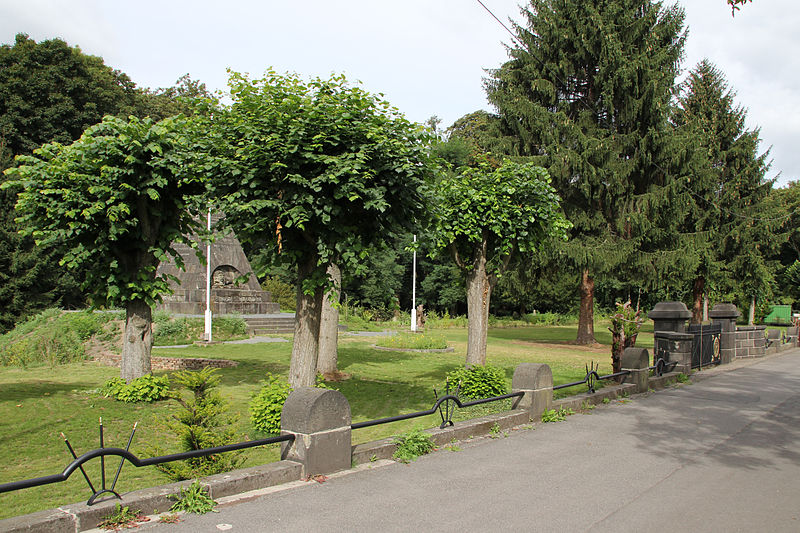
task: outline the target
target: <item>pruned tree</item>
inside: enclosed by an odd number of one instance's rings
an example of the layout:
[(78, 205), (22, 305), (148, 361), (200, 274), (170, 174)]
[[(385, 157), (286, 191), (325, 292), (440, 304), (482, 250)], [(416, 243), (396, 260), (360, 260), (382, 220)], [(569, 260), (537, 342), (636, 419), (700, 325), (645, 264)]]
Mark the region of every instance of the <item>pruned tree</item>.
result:
[(468, 341), (466, 359), (467, 366), (485, 365), (489, 306), (493, 289), (514, 255), (518, 253), (534, 253), (543, 241), (555, 238), (565, 238), (570, 225), (561, 212), (558, 197), (545, 170), (532, 164), (522, 164), (506, 161), (496, 168), (485, 158), (472, 167), (464, 167), (456, 174), (442, 177), (437, 184), (431, 203), (434, 219), (433, 239), (437, 249), (448, 252), (465, 277), (468, 313)]
[(172, 246), (192, 233), (195, 225), (191, 204), (193, 197), (204, 192), (204, 183), (194, 164), (190, 123), (179, 116), (158, 122), (133, 118), (126, 120), (108, 116), (101, 123), (87, 129), (81, 138), (70, 145), (47, 144), (36, 150), (32, 156), (17, 156), (17, 166), (5, 171), (9, 179), (2, 187), (17, 191), (16, 209), (21, 230), (35, 239), (37, 244), (54, 248), (61, 253), (61, 264), (69, 269), (83, 271), (83, 289), (91, 295), (95, 305), (122, 306), (127, 311), (122, 351), (121, 377), (128, 381), (151, 372), (151, 309), (169, 289), (168, 278), (155, 275), (158, 264), (170, 255), (180, 268), (183, 262)]
[(421, 127), (410, 122), (384, 100), (349, 84), (343, 76), (303, 81), (299, 76), (268, 71), (263, 79), (251, 80), (241, 74), (232, 73), (229, 82), (233, 105), (216, 120), (216, 133), (229, 151), (224, 155), (231, 163), (229, 171), (220, 174), (215, 186), (228, 222), (242, 241), (272, 248), (271, 260), (298, 270), (296, 326), (288, 380), (293, 387), (313, 386), (317, 369), (320, 315), (324, 291), (331, 286), (326, 269), (333, 262), (343, 270), (359, 270), (367, 250), (391, 234), (392, 230), (411, 227), (424, 210), (422, 190), (434, 170), (427, 146), (427, 136)]

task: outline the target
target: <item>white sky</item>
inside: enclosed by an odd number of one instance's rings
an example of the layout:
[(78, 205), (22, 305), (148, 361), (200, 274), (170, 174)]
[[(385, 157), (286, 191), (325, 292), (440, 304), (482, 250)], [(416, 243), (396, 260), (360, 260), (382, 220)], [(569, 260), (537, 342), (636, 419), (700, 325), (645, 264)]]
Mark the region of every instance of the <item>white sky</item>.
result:
[[(256, 0), (219, 2), (175, 0), (123, 2), (116, 0), (0, 0), (0, 43), (13, 44), (15, 34), (22, 31), (38, 41), (58, 36), (87, 53), (103, 57), (107, 65), (125, 71), (140, 87), (169, 87), (185, 72), (214, 89), (225, 89), (228, 68), (258, 76), (270, 65), (279, 71), (293, 71), (305, 76), (344, 73), (352, 80), (360, 80), (368, 91), (380, 92), (412, 120), (423, 121), (435, 113), (446, 127), (462, 115), (482, 108), (489, 109), (482, 87), (483, 68), (496, 68), (507, 58), (504, 45), (511, 37), (475, 0), (404, 0), (390, 3), (382, 0)], [(795, 36), (800, 20), (794, 0), (756, 0), (732, 17), (725, 0), (679, 0), (686, 10), (689, 31), (684, 68), (689, 69), (706, 56), (722, 69), (748, 113), (749, 127), (761, 127), (762, 150), (772, 145), (770, 177), (781, 173), (779, 185), (800, 177), (800, 109), (800, 39)], [(517, 0), (482, 0), (504, 22), (521, 19)]]

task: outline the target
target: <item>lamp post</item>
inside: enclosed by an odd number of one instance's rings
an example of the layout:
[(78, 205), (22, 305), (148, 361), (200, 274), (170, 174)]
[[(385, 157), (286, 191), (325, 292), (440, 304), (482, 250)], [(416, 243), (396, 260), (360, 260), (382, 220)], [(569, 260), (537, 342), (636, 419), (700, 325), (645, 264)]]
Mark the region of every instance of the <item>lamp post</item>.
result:
[[(416, 245), (413, 252), (412, 282), (412, 297), (411, 320), (411, 331), (416, 333), (417, 329), (416, 302), (415, 303), (416, 280)], [(416, 243), (416, 234), (413, 237), (413, 242)]]
[[(209, 239), (206, 249), (206, 299), (205, 322), (205, 334), (204, 336), (207, 342), (212, 342), (212, 323), (211, 300), (211, 244)], [(211, 209), (209, 206), (207, 216), (207, 228), (210, 238), (211, 222)]]

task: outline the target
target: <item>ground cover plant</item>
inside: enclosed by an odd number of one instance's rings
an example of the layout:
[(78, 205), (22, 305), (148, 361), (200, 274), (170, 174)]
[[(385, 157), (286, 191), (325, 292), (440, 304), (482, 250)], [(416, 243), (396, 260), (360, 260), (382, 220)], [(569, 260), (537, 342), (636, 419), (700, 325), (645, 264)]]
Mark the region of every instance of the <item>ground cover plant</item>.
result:
[[(159, 443), (167, 454), (181, 450), (177, 438), (163, 422), (181, 412), (177, 402), (127, 403), (104, 397), (98, 390), (103, 383), (118, 375), (119, 370), (83, 360), (60, 366), (57, 373), (44, 364), (27, 368), (3, 367), (0, 371), (0, 483), (57, 473), (72, 460), (58, 432), (64, 431), (79, 455), (98, 446), (97, 425), (99, 416), (103, 416), (106, 446), (124, 447), (135, 422), (139, 424), (130, 450), (140, 458), (150, 457), (149, 448)], [(435, 401), (433, 389), (439, 390), (446, 374), (463, 366), (467, 337), (466, 330), (453, 328), (438, 331), (456, 351), (449, 353), (424, 354), (378, 351), (371, 347), (372, 339), (341, 336), (338, 367), (352, 377), (341, 382), (327, 382), (328, 386), (343, 393), (351, 405), (353, 422), (429, 409)], [(597, 336), (602, 344), (594, 347), (574, 346), (575, 326), (534, 326), (488, 330), (488, 362), (501, 369), (508, 387), (516, 365), (522, 362), (546, 362), (551, 366), (556, 384), (582, 379), (588, 361), (600, 361), (600, 374), (610, 373), (610, 334)], [(249, 404), (268, 372), (285, 380), (292, 346), (289, 342), (254, 344), (225, 344), (153, 350), (155, 356), (224, 358), (238, 362), (238, 367), (220, 369), (218, 391), (230, 404), (229, 414), (239, 418), (232, 426), (238, 438), (256, 438), (258, 434), (250, 422)], [(71, 476), (67, 482), (0, 495), (0, 519), (88, 499), (90, 492), (80, 474)], [(402, 434), (415, 427), (435, 427), (441, 423), (437, 415), (353, 431), (354, 444)], [(154, 467), (136, 468), (126, 463), (116, 488), (122, 493), (168, 482)], [(279, 460), (278, 444), (245, 451), (244, 468)], [(455, 421), (509, 408), (509, 401), (456, 410)], [(637, 345), (652, 346), (652, 326), (639, 335)], [(99, 464), (89, 463), (85, 467), (92, 481), (100, 479)], [(584, 392), (585, 388), (578, 387), (570, 393)], [(24, 450), (25, 461), (20, 460), (20, 450)]]

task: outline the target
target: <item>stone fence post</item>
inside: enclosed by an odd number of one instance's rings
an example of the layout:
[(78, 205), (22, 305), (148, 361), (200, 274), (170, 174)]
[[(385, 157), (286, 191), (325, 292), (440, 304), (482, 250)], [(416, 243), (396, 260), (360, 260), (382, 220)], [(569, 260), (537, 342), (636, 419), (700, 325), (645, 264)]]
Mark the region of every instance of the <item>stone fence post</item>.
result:
[(736, 355), (736, 320), (741, 314), (733, 303), (716, 303), (710, 312), (709, 315), (714, 325), (721, 324), (722, 330), (720, 338), (720, 358), (721, 364), (727, 364), (733, 361)]
[(621, 368), (630, 372), (630, 383), (636, 384), (636, 392), (639, 393), (647, 392), (649, 388), (649, 354), (646, 348), (629, 347), (624, 350), (621, 361)]
[(515, 399), (512, 409), (523, 409), (529, 411), (531, 420), (540, 420), (543, 412), (551, 408), (553, 397), (553, 378), (551, 369), (548, 364), (534, 363), (521, 363), (516, 368), (512, 380), (512, 392), (524, 391), (524, 396)]
[(681, 333), (666, 331), (663, 331), (654, 333), (654, 342), (655, 350), (654, 359), (661, 357), (668, 363), (676, 362), (675, 371), (690, 374), (692, 365), (693, 335), (686, 333)]
[(330, 473), (350, 468), (351, 464), (351, 413), (349, 403), (340, 392), (333, 390), (302, 387), (291, 392), (283, 407), (281, 419), (281, 435), (292, 434), (295, 441), (281, 443), (281, 459), (302, 463), (305, 476)]

